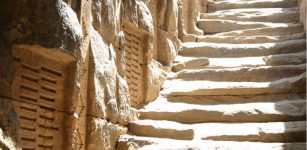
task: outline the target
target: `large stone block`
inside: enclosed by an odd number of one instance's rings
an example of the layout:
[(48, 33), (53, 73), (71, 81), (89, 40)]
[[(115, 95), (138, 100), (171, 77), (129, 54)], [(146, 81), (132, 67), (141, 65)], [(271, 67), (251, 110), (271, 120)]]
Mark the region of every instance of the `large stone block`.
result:
[(87, 131), (88, 131), (86, 148), (87, 150), (98, 149), (96, 148), (103, 150), (113, 150), (115, 147), (118, 139), (120, 135), (127, 133), (127, 128), (122, 126), (110, 123), (105, 120), (101, 119), (93, 118), (87, 118), (89, 125), (88, 123)]

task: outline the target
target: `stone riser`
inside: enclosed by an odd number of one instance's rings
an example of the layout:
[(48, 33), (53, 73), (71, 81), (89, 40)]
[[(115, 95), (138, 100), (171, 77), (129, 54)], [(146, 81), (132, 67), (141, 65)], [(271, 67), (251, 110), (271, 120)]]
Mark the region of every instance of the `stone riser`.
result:
[(281, 8), (270, 8), (262, 9), (264, 8), (256, 9), (241, 9), (223, 10), (212, 13), (204, 13), (200, 15), (201, 20), (202, 19), (219, 19), (228, 20), (241, 21), (262, 22), (284, 23), (294, 23), (299, 22), (299, 12), (297, 8), (291, 8), (287, 9)]
[(198, 36), (196, 40), (197, 40), (197, 42), (219, 43), (240, 44), (248, 44), (267, 43), (275, 43), (282, 42), (286, 41), (293, 40), (305, 39), (305, 33), (298, 33), (300, 34), (296, 34), (287, 36), (209, 36), (211, 35), (203, 36)]
[(191, 70), (191, 69), (178, 72), (173, 78), (168, 78), (171, 79), (180, 79), (188, 81), (197, 80), (223, 81), (238, 82), (263, 82), (272, 81), (280, 79), (299, 75), (305, 72), (306, 70), (306, 66), (307, 65), (304, 64), (300, 65), (278, 66), (269, 66), (252, 68), (248, 67), (237, 68), (221, 69), (197, 69)]
[(182, 48), (179, 52), (179, 55), (183, 56), (206, 57), (247, 57), (264, 56), (280, 54), (286, 54), (300, 52), (304, 51), (306, 48), (306, 41), (304, 40), (291, 40), (293, 41), (288, 41), (277, 43), (255, 44), (229, 44), (207, 43), (196, 43), (192, 42), (188, 43), (184, 43)]
[(227, 1), (219, 2), (209, 1), (208, 4), (208, 12), (212, 12), (220, 10), (230, 9), (247, 8), (286, 8), (297, 7), (298, 3), (297, 4), (297, 0), (286, 0), (272, 1), (266, 0), (264, 1)]

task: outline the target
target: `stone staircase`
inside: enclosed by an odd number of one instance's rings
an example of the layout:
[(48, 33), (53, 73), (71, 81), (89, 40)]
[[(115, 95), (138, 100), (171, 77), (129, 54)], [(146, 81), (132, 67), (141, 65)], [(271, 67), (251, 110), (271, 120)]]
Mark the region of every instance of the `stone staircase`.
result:
[(173, 73), (169, 74), (159, 98), (139, 111), (139, 119), (129, 124), (130, 134), (121, 136), (118, 142), (118, 149), (235, 149), (280, 149), (305, 150), (306, 146), (306, 97), (305, 93), (306, 89), (306, 41), (302, 24), (298, 23), (299, 17), (297, 0), (216, 0), (208, 2), (208, 13), (202, 14), (198, 22), (198, 27), (205, 32), (205, 36), (198, 36), (197, 42), (188, 42), (183, 44), (173, 67)]

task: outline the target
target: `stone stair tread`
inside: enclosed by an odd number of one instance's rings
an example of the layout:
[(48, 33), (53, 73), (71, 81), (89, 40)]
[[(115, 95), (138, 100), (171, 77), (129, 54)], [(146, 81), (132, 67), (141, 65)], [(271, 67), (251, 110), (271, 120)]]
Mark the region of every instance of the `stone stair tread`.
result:
[(151, 150), (155, 149), (164, 150), (181, 150), (192, 149), (196, 149), (217, 150), (215, 149), (224, 150), (236, 150), (240, 149), (257, 150), (273, 149), (294, 150), (305, 150), (307, 144), (303, 142), (289, 143), (276, 143), (254, 142), (249, 142), (227, 141), (218, 141), (204, 140), (200, 141), (196, 140), (191, 141), (160, 138), (146, 137), (127, 135), (122, 135), (119, 139), (118, 146), (118, 150), (136, 149), (143, 150)]
[(288, 101), (295, 100), (301, 100), (306, 99), (306, 95), (304, 94), (270, 94), (266, 95), (234, 95), (236, 96), (228, 95), (207, 96), (167, 96), (166, 98), (168, 102), (186, 103), (189, 104), (208, 105), (229, 104), (243, 103), (264, 102), (272, 102), (290, 100)]
[(305, 39), (306, 37), (305, 33), (297, 33), (297, 34), (281, 36), (261, 36), (263, 35), (255, 36), (221, 36), (207, 35), (197, 36), (196, 42), (200, 42), (217, 43), (221, 43), (240, 44), (244, 44), (263, 43), (274, 43), (286, 41), (291, 40)]
[(243, 30), (257, 28), (280, 28), (278, 27), (284, 28), (290, 26), (297, 25), (294, 23), (278, 23), (264, 22), (260, 22), (240, 21), (228, 20), (216, 19), (199, 19), (197, 25), (201, 29), (207, 34), (211, 34), (223, 32), (227, 32), (237, 30)]
[(200, 57), (204, 56), (209, 57), (243, 57), (262, 56), (278, 54), (285, 54), (290, 53), (301, 52), (305, 50), (306, 48), (306, 41), (303, 39), (299, 40), (295, 40), (287, 41), (277, 43), (273, 43), (251, 44), (231, 44), (217, 43), (195, 42), (187, 42), (182, 44), (182, 48), (178, 53), (182, 56), (195, 56)]
[(300, 75), (306, 71), (306, 64), (300, 64), (298, 65), (293, 65), (275, 66), (271, 66), (249, 67), (240, 67), (234, 68), (212, 69), (186, 69), (176, 73), (173, 77), (169, 78), (170, 79), (180, 79), (188, 81), (191, 80), (199, 80), (222, 81), (233, 81), (237, 82), (242, 81), (246, 81), (250, 82), (255, 81), (262, 82), (278, 80), (279, 79), (289, 77)]
[(211, 81), (198, 80), (192, 81), (186, 81), (177, 79), (171, 80), (167, 80), (164, 85), (164, 90), (163, 88), (162, 94), (175, 95), (236, 95), (259, 94), (278, 94), (287, 93), (294, 92), (292, 93), (304, 92), (306, 88), (305, 84), (306, 78), (305, 73), (298, 76), (286, 78), (268, 82), (231, 82), (223, 81), (225, 82)]
[(283, 23), (290, 22), (298, 22), (299, 20), (299, 12), (297, 7), (292, 7), (294, 8), (248, 8), (234, 9), (222, 10), (211, 13), (202, 13), (200, 16), (201, 19), (222, 19), (229, 20), (246, 21), (267, 22), (274, 22), (278, 23), (285, 22)]
[(252, 57), (248, 57), (226, 58), (217, 58), (197, 57), (193, 57), (177, 56), (174, 62), (173, 69), (173, 71), (177, 72), (184, 69), (217, 69), (228, 68), (249, 67), (270, 66), (296, 65), (306, 63), (306, 54), (305, 52), (302, 52), (298, 53), (294, 53), (275, 55), (264, 56)]
[(304, 32), (303, 29), (303, 25), (301, 24), (295, 24), (285, 27), (267, 27), (261, 28), (249, 29), (233, 31), (226, 32), (214, 34), (216, 36), (257, 36), (261, 35), (264, 36), (284, 36), (294, 34), (296, 34)]
[(249, 1), (222, 1), (216, 2), (212, 1), (208, 1), (208, 12), (212, 12), (220, 10), (230, 9), (247, 8), (287, 8), (296, 7), (298, 4), (297, 0), (253, 0)]
[(161, 120), (163, 121), (149, 120), (137, 120), (130, 123), (129, 122), (129, 126), (130, 132), (131, 132), (135, 135), (145, 136), (156, 137), (164, 138), (181, 139), (186, 140), (193, 139), (194, 135), (194, 130), (189, 126), (180, 123), (169, 121)]
[(283, 121), (287, 121), (304, 120), (306, 111), (305, 108), (306, 100), (301, 99), (295, 100), (289, 100), (270, 102), (255, 102), (251, 103), (231, 104), (204, 105), (191, 104), (183, 103), (178, 103), (168, 102), (165, 98), (161, 98), (157, 100), (148, 104), (144, 109), (139, 110), (140, 116), (141, 119), (164, 120), (175, 121), (183, 123), (191, 123), (214, 122), (264, 122)]
[[(280, 122), (251, 123), (209, 123), (187, 124), (182, 124), (175, 122), (170, 121), (146, 120), (138, 120), (129, 124), (130, 130), (134, 135), (153, 137), (167, 138), (176, 139), (196, 139), (224, 141), (237, 141), (270, 142), (304, 142), (305, 138), (302, 136), (305, 131), (306, 133), (306, 121)], [(193, 136), (195, 131), (195, 137)]]
[(200, 138), (204, 140), (231, 141), (242, 141), (265, 142), (304, 142), (306, 139), (304, 135), (306, 131), (306, 121), (295, 121), (293, 122), (277, 122), (255, 123), (231, 123), (233, 124), (227, 123), (205, 123), (193, 125), (196, 134), (198, 133), (196, 138)]

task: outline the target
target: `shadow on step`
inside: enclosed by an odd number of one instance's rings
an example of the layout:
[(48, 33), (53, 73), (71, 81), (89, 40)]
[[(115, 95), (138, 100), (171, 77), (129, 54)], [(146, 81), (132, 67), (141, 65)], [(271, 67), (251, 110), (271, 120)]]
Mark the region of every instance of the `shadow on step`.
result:
[[(301, 114), (306, 114), (306, 77), (306, 72), (297, 77), (293, 77), (286, 82), (282, 83), (288, 85), (283, 85), (280, 83), (272, 83), (271, 87), (272, 86), (277, 88), (285, 86), (289, 88), (291, 90), (287, 91), (292, 94), (287, 94), (290, 96), (295, 93), (299, 93), (305, 96), (300, 98), (300, 100), (303, 100), (302, 103), (291, 103), (291, 101), (284, 101), (288, 104), (280, 105), (280, 103), (275, 103), (275, 110), (282, 113), (283, 114), (291, 116), (295, 116)], [(286, 141), (293, 142), (306, 142), (306, 115), (305, 116), (302, 120), (298, 120), (297, 122), (290, 122), (289, 120), (285, 120), (284, 125), (284, 133), (288, 133), (285, 137), (281, 137)], [(291, 97), (287, 98), (291, 100)], [(299, 124), (298, 121), (302, 121)]]

